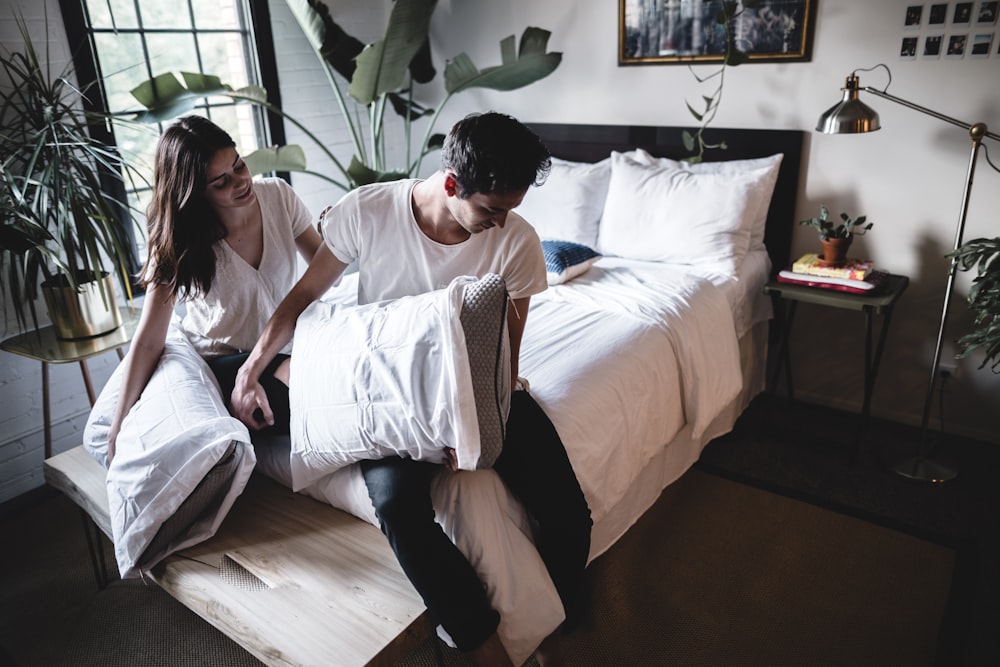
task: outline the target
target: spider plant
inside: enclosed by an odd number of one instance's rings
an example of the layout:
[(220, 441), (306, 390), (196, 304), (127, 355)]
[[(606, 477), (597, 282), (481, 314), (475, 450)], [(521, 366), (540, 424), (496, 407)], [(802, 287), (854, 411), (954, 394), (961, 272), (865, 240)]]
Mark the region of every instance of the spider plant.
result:
[[(53, 75), (48, 50), (41, 54), (35, 48), (23, 17), (14, 17), (23, 38), (21, 51), (0, 46), (0, 65), (8, 83), (0, 88), (0, 287), (4, 294), (4, 311), (10, 303), (20, 329), (25, 329), (29, 318), (37, 329), (36, 301), (40, 284), (78, 288), (81, 284), (113, 272), (120, 279), (123, 289), (129, 294), (130, 253), (122, 239), (122, 214), (131, 222), (128, 205), (107, 193), (107, 178), (121, 180), (127, 167), (115, 149), (91, 137), (90, 126), (108, 120), (84, 110), (82, 102), (88, 90), (76, 87), (70, 66)], [(110, 299), (101, 285), (102, 299)]]

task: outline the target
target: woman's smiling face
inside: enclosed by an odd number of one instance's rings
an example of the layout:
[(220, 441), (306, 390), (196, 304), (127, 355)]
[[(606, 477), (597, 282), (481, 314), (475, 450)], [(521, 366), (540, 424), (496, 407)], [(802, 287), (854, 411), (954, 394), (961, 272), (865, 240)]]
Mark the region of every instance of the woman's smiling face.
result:
[(217, 151), (208, 165), (206, 177), (207, 183), (204, 197), (215, 209), (242, 208), (256, 201), (250, 170), (234, 148), (228, 147)]

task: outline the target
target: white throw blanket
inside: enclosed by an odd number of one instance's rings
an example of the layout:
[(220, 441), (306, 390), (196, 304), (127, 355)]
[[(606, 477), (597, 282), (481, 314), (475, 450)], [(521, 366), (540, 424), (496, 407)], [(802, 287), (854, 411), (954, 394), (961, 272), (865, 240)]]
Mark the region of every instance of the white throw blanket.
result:
[[(106, 481), (116, 559), (122, 578), (133, 578), (141, 575), (140, 567), (148, 570), (169, 554), (200, 542), (214, 535), (235, 500), (244, 488), (256, 462), (248, 430), (241, 422), (230, 416), (224, 404), (214, 375), (182, 332), (173, 323), (161, 358), (142, 395), (123, 420), (116, 446), (116, 454), (109, 468)], [(245, 444), (236, 450), (235, 474), (227, 481), (223, 499), (214, 511), (200, 518), (190, 529), (154, 554), (146, 552), (164, 521), (173, 515), (213, 467), (224, 458), (233, 442)], [(121, 386), (124, 364), (119, 364), (99, 395), (84, 431), (84, 445), (94, 458), (107, 467), (108, 433)]]

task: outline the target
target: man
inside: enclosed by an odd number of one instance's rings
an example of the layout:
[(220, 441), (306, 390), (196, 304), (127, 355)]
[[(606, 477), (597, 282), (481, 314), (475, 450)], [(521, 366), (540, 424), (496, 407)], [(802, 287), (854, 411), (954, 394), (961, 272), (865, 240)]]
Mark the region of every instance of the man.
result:
[[(332, 285), (352, 261), (357, 261), (359, 274), (358, 301), (363, 304), (427, 292), (446, 287), (456, 276), (496, 273), (504, 278), (510, 297), (507, 320), (510, 340), (512, 387), (517, 387), (519, 350), (531, 296), (547, 288), (544, 258), (536, 232), (512, 210), (520, 204), (529, 186), (540, 184), (550, 168), (550, 155), (535, 134), (511, 117), (493, 112), (466, 117), (452, 128), (442, 150), (442, 168), (426, 180), (411, 179), (357, 188), (324, 213), (321, 220), (324, 241), (301, 280), (281, 303), (237, 377), (231, 403), (234, 414), (252, 428), (261, 428), (274, 422), (259, 376), (277, 352), (291, 339), (298, 315)], [(472, 566), (435, 521), (429, 486), (440, 465), (395, 457), (361, 463), (362, 473), (381, 525), (402, 567), (436, 619), (476, 665), (511, 665), (495, 632), (499, 621)], [(591, 522), (589, 509), (555, 428), (527, 391), (519, 388), (512, 395), (503, 450), (494, 468), (538, 524), (536, 543), (570, 618), (576, 609), (589, 550)], [(540, 646), (538, 656), (543, 665), (558, 664), (558, 630)], [(275, 374), (287, 383), (287, 367)]]

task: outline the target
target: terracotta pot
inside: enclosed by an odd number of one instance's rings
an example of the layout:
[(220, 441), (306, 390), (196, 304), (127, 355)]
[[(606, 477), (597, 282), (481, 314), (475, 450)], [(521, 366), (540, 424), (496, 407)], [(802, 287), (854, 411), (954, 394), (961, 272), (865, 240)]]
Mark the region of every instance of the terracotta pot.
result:
[(832, 266), (842, 265), (846, 261), (848, 249), (851, 244), (852, 238), (832, 238), (821, 241), (823, 251), (822, 258), (825, 264)]

